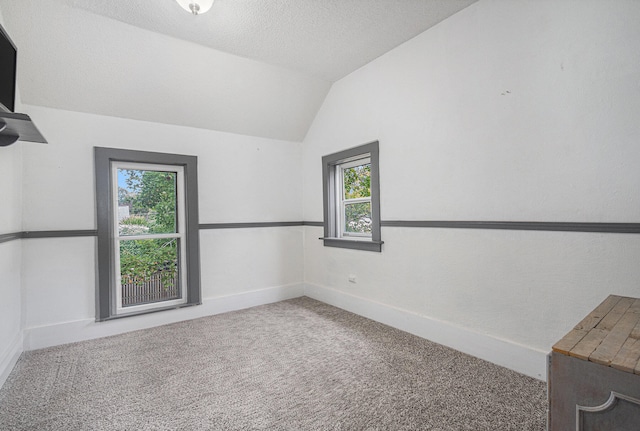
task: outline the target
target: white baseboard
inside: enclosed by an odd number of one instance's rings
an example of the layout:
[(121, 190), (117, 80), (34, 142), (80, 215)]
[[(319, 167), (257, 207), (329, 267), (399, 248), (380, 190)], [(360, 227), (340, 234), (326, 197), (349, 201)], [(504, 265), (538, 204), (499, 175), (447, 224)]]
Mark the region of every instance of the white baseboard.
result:
[(20, 335), (0, 360), (0, 385), (6, 380), (23, 350), (31, 350), (108, 336), (257, 306), (294, 298), (305, 295), (309, 297), (460, 351), (541, 380), (546, 380), (546, 352), (483, 334), (446, 322), (321, 286), (306, 283), (269, 288), (228, 296), (204, 299), (202, 305), (158, 313), (154, 313), (103, 322), (87, 319), (24, 329), (24, 338)]
[(309, 297), (418, 336), (529, 376), (541, 380), (546, 380), (547, 352), (542, 351), (484, 334), (478, 333), (466, 328), (401, 309), (345, 293), (334, 289), (306, 283), (305, 288), (305, 295)]
[(304, 295), (304, 284), (299, 284), (288, 285), (262, 289), (228, 296), (203, 299), (203, 305), (189, 307), (163, 312), (153, 313), (102, 322), (97, 322), (93, 319), (86, 319), (43, 326), (27, 328), (24, 331), (24, 350), (32, 350), (119, 334), (192, 319), (228, 312), (299, 297)]
[(19, 332), (6, 350), (2, 354), (0, 357), (0, 389), (3, 385), (16, 364), (23, 351), (23, 336), (22, 332)]

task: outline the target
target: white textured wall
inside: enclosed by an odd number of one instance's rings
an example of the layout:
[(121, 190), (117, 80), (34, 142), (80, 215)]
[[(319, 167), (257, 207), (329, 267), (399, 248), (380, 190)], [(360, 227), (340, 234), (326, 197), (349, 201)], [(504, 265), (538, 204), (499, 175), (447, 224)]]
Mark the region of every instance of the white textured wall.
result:
[(0, 234), (18, 232), (22, 230), (21, 210), (22, 202), (22, 190), (21, 167), (23, 143), (19, 142), (8, 147), (0, 147)]
[[(23, 224), (26, 231), (96, 229), (94, 188), (93, 147), (99, 146), (194, 155), (198, 157), (200, 223), (301, 220), (302, 183), (290, 180), (301, 176), (301, 143), (257, 138), (205, 130), (28, 106), (28, 111), (48, 141), (48, 145), (24, 146), (24, 187)], [(202, 230), (200, 236), (203, 301), (266, 289), (300, 284), (303, 278), (302, 227), (261, 229)], [(22, 241), (24, 273), (23, 288), (26, 301), (25, 330), (30, 331), (42, 326), (62, 324), (95, 318), (95, 237), (83, 238), (30, 239)], [(172, 320), (172, 312), (154, 314), (166, 316), (167, 322)]]
[(23, 217), (25, 230), (96, 229), (93, 174), (93, 147), (97, 146), (194, 155), (198, 156), (200, 223), (302, 220), (301, 207), (302, 183), (290, 180), (301, 176), (301, 143), (260, 138), (200, 129), (72, 112), (28, 105), (27, 110), (50, 144), (24, 146), (24, 206)]
[[(0, 244), (0, 386), (1, 386), (22, 348), (22, 309), (21, 286), (21, 257), (22, 249), (20, 240), (14, 240)], [(10, 233), (21, 232), (21, 178), (20, 174), (21, 158), (21, 143), (8, 147), (0, 147), (0, 235)]]
[[(21, 244), (18, 239), (10, 242), (0, 243), (0, 387), (22, 348), (22, 314), (21, 283)], [(22, 153), (22, 144), (18, 143), (8, 147), (0, 147), (0, 235), (22, 231), (22, 182), (21, 175)], [(16, 98), (16, 106), (17, 110), (21, 108), (19, 94)], [(0, 11), (0, 25), (5, 26), (1, 9)]]
[[(322, 220), (321, 156), (379, 138), (382, 220), (478, 220), (594, 222), (640, 222), (640, 121), (640, 1), (514, 1), (482, 0), (341, 80), (333, 86), (304, 141), (304, 220)], [(610, 293), (640, 296), (640, 235), (466, 230), (382, 228), (383, 254), (324, 248), (317, 239), (322, 229), (308, 227), (305, 242), (305, 279), (308, 283), (436, 319), (541, 352), (549, 351), (552, 344)], [(358, 275), (358, 284), (347, 283), (348, 274)]]

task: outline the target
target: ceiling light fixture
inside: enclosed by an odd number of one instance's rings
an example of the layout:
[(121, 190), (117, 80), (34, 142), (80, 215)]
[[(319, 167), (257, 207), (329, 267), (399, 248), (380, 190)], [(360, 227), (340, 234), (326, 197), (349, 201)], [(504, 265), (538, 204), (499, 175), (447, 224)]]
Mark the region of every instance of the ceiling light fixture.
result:
[(214, 0), (176, 0), (179, 5), (184, 9), (194, 15), (197, 15), (205, 13), (211, 9)]

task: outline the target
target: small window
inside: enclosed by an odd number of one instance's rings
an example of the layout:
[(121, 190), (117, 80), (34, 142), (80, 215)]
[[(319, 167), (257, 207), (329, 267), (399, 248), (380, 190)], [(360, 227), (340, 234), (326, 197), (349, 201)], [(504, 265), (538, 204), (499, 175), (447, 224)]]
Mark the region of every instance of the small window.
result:
[(98, 217), (98, 260), (97, 321), (200, 303), (199, 257), (197, 203), (197, 158), (189, 156), (103, 148), (95, 148), (97, 213)]
[(338, 189), (336, 193), (337, 198), (336, 211), (337, 209), (336, 220), (339, 220), (337, 238), (371, 238), (371, 226), (372, 222), (370, 180), (371, 166), (370, 157), (353, 161), (336, 165), (336, 169), (339, 179), (336, 183)]
[(378, 141), (323, 157), (324, 225), (324, 237), (321, 238), (326, 246), (375, 251), (381, 252), (380, 223), (378, 152)]

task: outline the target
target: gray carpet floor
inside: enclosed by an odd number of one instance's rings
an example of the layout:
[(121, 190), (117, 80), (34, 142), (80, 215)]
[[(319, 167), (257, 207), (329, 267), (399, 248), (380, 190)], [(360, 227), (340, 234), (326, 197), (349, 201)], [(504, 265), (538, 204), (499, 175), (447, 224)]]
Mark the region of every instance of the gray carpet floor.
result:
[(546, 391), (544, 383), (309, 298), (297, 299), (100, 339), (24, 353), (0, 393), (0, 429), (5, 430), (448, 430), (545, 430), (546, 418)]

